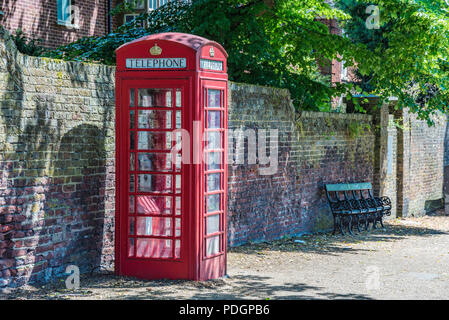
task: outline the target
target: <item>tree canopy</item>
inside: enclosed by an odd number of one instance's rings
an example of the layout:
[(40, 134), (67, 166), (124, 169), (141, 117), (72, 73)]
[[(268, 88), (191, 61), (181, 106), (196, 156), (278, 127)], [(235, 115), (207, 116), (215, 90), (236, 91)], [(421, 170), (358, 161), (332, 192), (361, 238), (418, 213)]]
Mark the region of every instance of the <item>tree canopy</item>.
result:
[(380, 28), (370, 30), (366, 28), (363, 16), (367, 1), (341, 0), (339, 3), (342, 10), (351, 15), (351, 19), (344, 21), (343, 25), (351, 42), (364, 49), (362, 56), (354, 55), (357, 64), (361, 87), (365, 90), (383, 97), (394, 96), (398, 98), (399, 103), (398, 107), (408, 107), (412, 112), (416, 112), (421, 119), (425, 119), (432, 123), (429, 116), (438, 110), (447, 113), (449, 102), (449, 32), (449, 1), (443, 0), (372, 0), (368, 2), (378, 6), (380, 10)]
[[(193, 0), (188, 2), (172, 1), (158, 9), (141, 15), (135, 20), (120, 27), (112, 33), (101, 37), (87, 37), (46, 54), (52, 57), (69, 60), (101, 62), (107, 64), (115, 64), (115, 49), (127, 42), (145, 35), (162, 32), (185, 32), (205, 37), (220, 42), (229, 53), (228, 68), (230, 79), (234, 81), (288, 88), (297, 110), (329, 110), (331, 98), (345, 95), (349, 98), (356, 94), (374, 94), (386, 99), (391, 96), (399, 97), (398, 107), (407, 107), (421, 118), (431, 121), (429, 116), (437, 110), (448, 112), (449, 72), (449, 5), (443, 0), (337, 0), (333, 2), (322, 0)], [(354, 83), (332, 84), (319, 71), (318, 62), (322, 64), (333, 59), (344, 60), (347, 67), (356, 65), (358, 78)], [(366, 22), (370, 15), (365, 9), (370, 5), (377, 5), (380, 16), (379, 29), (367, 29)], [(322, 19), (337, 19), (345, 30), (343, 36), (330, 33)], [(122, 5), (115, 12), (130, 10), (128, 6)], [(145, 27), (141, 26), (142, 21), (146, 21)]]

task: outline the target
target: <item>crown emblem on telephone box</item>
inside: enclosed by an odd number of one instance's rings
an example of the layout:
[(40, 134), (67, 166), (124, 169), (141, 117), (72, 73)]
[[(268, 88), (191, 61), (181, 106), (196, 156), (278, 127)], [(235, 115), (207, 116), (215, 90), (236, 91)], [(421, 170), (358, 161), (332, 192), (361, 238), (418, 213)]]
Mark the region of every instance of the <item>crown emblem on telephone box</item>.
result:
[(162, 47), (161, 49), (156, 43), (150, 50), (151, 55), (161, 55), (162, 51)]

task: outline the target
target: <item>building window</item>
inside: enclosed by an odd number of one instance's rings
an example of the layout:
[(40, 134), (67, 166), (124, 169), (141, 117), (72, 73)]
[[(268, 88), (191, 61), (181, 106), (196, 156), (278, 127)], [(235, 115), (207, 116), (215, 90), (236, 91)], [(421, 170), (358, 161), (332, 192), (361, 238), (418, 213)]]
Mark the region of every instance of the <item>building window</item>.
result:
[[(145, 12), (149, 12), (158, 8), (164, 5), (173, 0), (125, 0), (125, 2), (133, 6), (134, 10), (134, 12), (130, 13), (124, 15), (124, 18), (123, 23), (125, 24), (132, 21), (134, 19), (141, 14)], [(140, 27), (144, 27), (144, 23), (142, 22), (138, 24), (142, 26)]]
[[(146, 5), (148, 0), (125, 0), (125, 4), (126, 3), (130, 5), (134, 8), (134, 12), (130, 13), (124, 15), (124, 19), (123, 23), (125, 24), (130, 22), (132, 21), (141, 14), (145, 12)], [(142, 27), (144, 27), (143, 21), (138, 24)]]
[(65, 26), (69, 28), (79, 28), (79, 9), (76, 5), (75, 0), (57, 0), (57, 8), (58, 18), (57, 23)]
[(145, 4), (146, 0), (125, 0), (125, 2), (129, 4), (134, 6), (135, 9), (140, 10), (144, 10), (145, 8)]
[[(170, 1), (171, 0), (125, 0), (125, 2), (133, 6), (134, 10), (134, 12), (127, 14), (124, 15), (124, 22), (125, 24), (135, 19), (136, 17), (145, 12), (149, 12), (158, 8), (163, 5), (164, 5)], [(144, 27), (143, 21), (141, 26)]]
[(154, 10), (158, 8), (163, 5), (164, 5), (170, 1), (168, 0), (148, 0), (148, 9), (150, 10)]
[(348, 68), (345, 67), (346, 60), (345, 62), (344, 59), (341, 63), (341, 80), (344, 81), (349, 81), (348, 74)]
[[(343, 60), (341, 62), (341, 81), (349, 81), (348, 73), (348, 69), (349, 68), (345, 67), (346, 62), (347, 61)], [(344, 29), (341, 29), (342, 38), (343, 37), (348, 38), (346, 34)]]
[[(140, 14), (125, 14), (124, 17), (124, 22), (125, 24), (130, 22), (136, 19), (139, 15)], [(143, 21), (141, 21), (137, 22), (137, 24), (138, 26), (143, 28), (144, 26), (144, 25)]]

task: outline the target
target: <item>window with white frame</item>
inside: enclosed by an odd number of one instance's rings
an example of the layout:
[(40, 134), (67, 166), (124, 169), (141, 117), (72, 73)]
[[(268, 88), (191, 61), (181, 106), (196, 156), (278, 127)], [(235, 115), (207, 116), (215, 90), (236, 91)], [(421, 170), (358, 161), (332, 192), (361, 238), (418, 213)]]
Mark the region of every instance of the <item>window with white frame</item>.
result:
[[(344, 60), (343, 60), (341, 62), (341, 81), (349, 81), (348, 74), (348, 68), (344, 65), (346, 65), (346, 61)], [(348, 38), (347, 37), (347, 36), (344, 29), (341, 29), (342, 37)]]
[(343, 81), (347, 81), (349, 80), (348, 75), (348, 69), (349, 68), (345, 67), (346, 61), (343, 60), (341, 63), (341, 80)]
[[(138, 17), (141, 13), (145, 12), (147, 0), (125, 0), (125, 4), (126, 3), (130, 5), (134, 8), (135, 12), (126, 14), (124, 16), (124, 24), (128, 23), (132, 21)], [(142, 28), (144, 25), (142, 21), (140, 24)]]
[(173, 0), (125, 0), (125, 2), (133, 6), (135, 12), (126, 14), (124, 16), (124, 23), (127, 23), (131, 21), (144, 12), (149, 12), (158, 8), (164, 5)]
[(168, 0), (148, 0), (148, 9), (150, 10), (154, 10), (158, 8), (163, 5), (164, 5), (170, 1)]
[(68, 26), (66, 27), (78, 28), (79, 18), (79, 9), (76, 5), (75, 0), (57, 0), (57, 19), (58, 17), (57, 23), (61, 25)]
[[(124, 22), (125, 24), (130, 22), (136, 19), (139, 15), (140, 14), (125, 14), (124, 17)], [(138, 21), (137, 24), (138, 26), (143, 27), (144, 27), (144, 25), (143, 21)]]
[(125, 2), (131, 5), (133, 5), (134, 8), (138, 10), (144, 10), (145, 8), (145, 6), (146, 0), (125, 0)]

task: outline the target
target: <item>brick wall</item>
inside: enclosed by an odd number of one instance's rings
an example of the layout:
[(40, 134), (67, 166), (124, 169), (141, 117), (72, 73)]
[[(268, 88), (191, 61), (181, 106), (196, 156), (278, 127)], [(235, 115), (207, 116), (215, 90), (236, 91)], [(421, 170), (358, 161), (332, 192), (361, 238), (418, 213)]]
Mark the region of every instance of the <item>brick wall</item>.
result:
[[(105, 35), (108, 29), (107, 6), (108, 0), (75, 0), (73, 4), (80, 8), (80, 16), (79, 29), (70, 29), (65, 26), (57, 24), (57, 0), (20, 0), (14, 1), (0, 0), (0, 8), (4, 13), (4, 17), (0, 16), (0, 24), (12, 33), (21, 28), (29, 38), (38, 39), (42, 39), (44, 47), (54, 48), (60, 45), (69, 43), (85, 36), (94, 36)], [(114, 25), (118, 24), (114, 19)]]
[(228, 237), (231, 245), (252, 241), (275, 239), (288, 234), (294, 234), (309, 231), (326, 230), (333, 225), (323, 187), (325, 183), (372, 181), (374, 160), (374, 134), (372, 130), (362, 130), (356, 135), (349, 127), (372, 127), (372, 118), (368, 115), (327, 113), (304, 112), (296, 122), (288, 91), (251, 85), (231, 84), (230, 96), (229, 129), (240, 129), (244, 132), (248, 129), (253, 129), (257, 132), (261, 129), (277, 129), (279, 138), (279, 165), (275, 175), (259, 175), (259, 169), (267, 166), (258, 164), (247, 165), (248, 148), (237, 148), (232, 158), (245, 156), (245, 165), (229, 165)]
[[(394, 121), (394, 117), (389, 111), (394, 109), (395, 99), (378, 107), (379, 99), (375, 97), (370, 97), (367, 104), (361, 100), (359, 102), (367, 112), (373, 116), (373, 126), (375, 135), (374, 152), (374, 165), (373, 184), (374, 194), (378, 196), (388, 196), (392, 202), (392, 213), (391, 217), (396, 217), (397, 189), (397, 181), (402, 177), (398, 176), (397, 165), (397, 127)], [(355, 112), (354, 106), (351, 101), (346, 101), (348, 112)]]
[[(376, 194), (389, 196), (392, 201), (392, 217), (420, 216), (444, 206), (443, 184), (449, 185), (449, 153), (448, 149), (449, 143), (449, 137), (447, 133), (447, 118), (443, 116), (434, 116), (435, 126), (429, 127), (425, 121), (418, 120), (416, 114), (412, 114), (405, 110), (395, 110), (396, 99), (392, 99), (380, 108), (376, 108), (379, 98), (369, 97), (369, 103), (361, 105), (373, 116), (376, 137), (374, 148), (375, 155), (373, 184)], [(347, 102), (347, 112), (355, 112), (352, 102)]]
[(446, 213), (447, 214), (449, 215), (449, 127), (446, 123), (446, 126), (444, 135), (444, 154), (443, 158), (444, 172), (443, 185), (444, 201), (444, 205)]
[(77, 264), (84, 272), (100, 265), (111, 266), (113, 262), (114, 168), (114, 68), (97, 65), (73, 63), (24, 56), (17, 52), (9, 36), (0, 30), (0, 89), (0, 287), (7, 284), (14, 286), (37, 280), (46, 281), (65, 271), (66, 265)]
[(443, 206), (444, 161), (447, 154), (445, 147), (447, 125), (447, 121), (446, 117), (442, 116), (435, 117), (435, 126), (429, 127), (425, 121), (418, 120), (416, 115), (405, 111), (397, 111), (396, 116), (397, 120), (403, 129), (398, 131), (398, 214), (402, 216), (419, 216)]
[(389, 113), (386, 123), (382, 123), (387, 125), (385, 133), (386, 137), (383, 142), (382, 149), (378, 155), (384, 160), (381, 170), (382, 174), (379, 178), (380, 186), (375, 190), (379, 190), (378, 195), (390, 197), (392, 203), (391, 218), (397, 217), (397, 180), (402, 177), (398, 177), (397, 162), (397, 140), (398, 130), (394, 122), (394, 116)]

